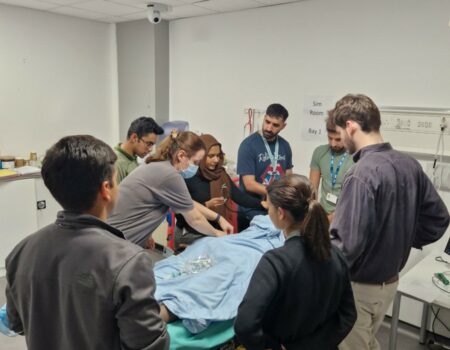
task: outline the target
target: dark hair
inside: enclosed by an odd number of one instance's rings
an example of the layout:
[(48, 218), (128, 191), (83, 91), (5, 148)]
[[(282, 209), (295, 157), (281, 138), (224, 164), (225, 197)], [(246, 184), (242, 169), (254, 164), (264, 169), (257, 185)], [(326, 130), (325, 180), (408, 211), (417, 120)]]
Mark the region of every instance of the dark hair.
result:
[(340, 127), (345, 128), (346, 122), (350, 120), (357, 122), (365, 133), (373, 132), (378, 132), (381, 125), (381, 116), (378, 108), (370, 98), (361, 94), (348, 94), (338, 101), (333, 111), (335, 124)]
[(147, 158), (145, 163), (149, 163), (151, 162), (169, 160), (173, 161), (176, 155), (179, 150), (184, 150), (189, 158), (195, 155), (198, 151), (202, 150), (206, 150), (205, 146), (203, 142), (199, 136), (194, 133), (189, 131), (183, 132), (173, 132), (163, 140), (161, 142), (159, 145), (155, 155)]
[(326, 120), (326, 128), (327, 132), (334, 133), (336, 132), (336, 125), (334, 119), (333, 110), (329, 110), (328, 112), (328, 116)]
[(289, 114), (285, 107), (280, 104), (276, 103), (272, 104), (267, 107), (266, 114), (267, 115), (272, 117), (283, 118), (283, 121), (286, 121), (289, 115)]
[(268, 196), (272, 204), (276, 207), (286, 210), (300, 227), (301, 235), (305, 238), (307, 246), (313, 257), (317, 261), (323, 261), (330, 257), (331, 251), (331, 243), (329, 233), (329, 222), (326, 213), (323, 208), (317, 200), (315, 192), (308, 179), (304, 176), (292, 174), (271, 183), (267, 188)]
[(137, 133), (138, 139), (150, 133), (153, 133), (157, 135), (162, 135), (164, 132), (163, 128), (160, 127), (153, 118), (149, 117), (141, 116), (143, 117), (138, 118), (132, 122), (128, 130), (127, 135), (127, 139), (129, 139), (133, 133)]
[(62, 138), (47, 151), (42, 164), (42, 176), (45, 184), (53, 196), (64, 209), (79, 212), (84, 212), (92, 208), (101, 187), (102, 182), (107, 181), (113, 186), (114, 164), (117, 158), (113, 150), (107, 144), (100, 140), (88, 135), (76, 135)]

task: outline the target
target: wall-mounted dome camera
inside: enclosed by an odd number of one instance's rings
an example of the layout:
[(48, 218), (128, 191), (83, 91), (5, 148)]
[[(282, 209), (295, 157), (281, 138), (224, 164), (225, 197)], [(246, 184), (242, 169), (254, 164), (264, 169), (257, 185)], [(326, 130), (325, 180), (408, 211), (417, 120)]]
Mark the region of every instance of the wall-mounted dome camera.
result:
[(168, 6), (163, 4), (155, 3), (151, 3), (147, 5), (147, 17), (150, 22), (154, 24), (158, 24), (161, 20), (161, 14), (167, 12), (168, 12), (172, 9)]

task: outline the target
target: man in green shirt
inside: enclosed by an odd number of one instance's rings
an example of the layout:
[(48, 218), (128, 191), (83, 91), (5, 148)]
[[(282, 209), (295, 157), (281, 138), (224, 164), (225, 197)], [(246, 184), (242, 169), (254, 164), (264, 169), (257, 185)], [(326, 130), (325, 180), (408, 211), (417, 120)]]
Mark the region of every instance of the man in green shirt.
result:
[(340, 136), (337, 131), (330, 111), (326, 122), (326, 126), (328, 137), (328, 144), (319, 146), (314, 150), (310, 166), (310, 179), (311, 183), (318, 193), (319, 187), (321, 181), (320, 196), (320, 202), (327, 213), (330, 220), (331, 221), (341, 190), (342, 185), (345, 175), (353, 164), (353, 159), (345, 149)]
[(157, 140), (158, 135), (163, 134), (164, 130), (157, 124), (153, 118), (143, 116), (133, 121), (130, 126), (127, 135), (127, 140), (123, 143), (119, 143), (114, 149), (117, 156), (116, 166), (117, 172), (117, 182), (119, 183), (138, 166), (137, 157), (143, 158), (151, 151)]

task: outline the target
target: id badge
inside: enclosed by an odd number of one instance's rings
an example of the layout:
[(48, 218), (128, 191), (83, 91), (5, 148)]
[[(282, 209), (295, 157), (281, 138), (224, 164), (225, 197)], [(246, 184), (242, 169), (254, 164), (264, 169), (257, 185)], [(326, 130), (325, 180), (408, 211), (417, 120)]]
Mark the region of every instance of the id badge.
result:
[(335, 195), (331, 193), (327, 193), (326, 198), (327, 201), (331, 203), (336, 204), (338, 199), (339, 198)]

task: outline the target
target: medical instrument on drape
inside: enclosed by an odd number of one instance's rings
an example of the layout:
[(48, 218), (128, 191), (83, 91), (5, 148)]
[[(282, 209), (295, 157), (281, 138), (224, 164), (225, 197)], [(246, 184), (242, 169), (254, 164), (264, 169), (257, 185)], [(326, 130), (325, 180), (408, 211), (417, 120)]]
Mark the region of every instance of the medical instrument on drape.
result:
[(450, 263), (450, 262), (446, 260), (441, 256), (437, 256), (436, 258), (435, 256), (435, 259), (437, 262), (448, 263), (446, 264)]
[[(228, 200), (231, 195), (231, 187), (227, 193), (228, 185), (227, 183), (223, 183), (221, 187), (221, 195), (224, 199), (224, 203), (223, 204), (227, 209), (228, 210), (233, 213), (237, 213), (239, 212), (231, 208), (231, 207), (227, 204), (231, 202)], [(233, 184), (230, 185), (233, 186)]]
[(438, 288), (443, 291), (447, 293), (450, 293), (450, 287), (449, 285), (450, 271), (445, 271), (443, 272), (439, 272), (432, 275), (432, 283)]
[(224, 205), (227, 202), (228, 198), (226, 190), (227, 189), (227, 185), (225, 182), (223, 185), (222, 183), (221, 190), (221, 196), (222, 196), (224, 200)]

